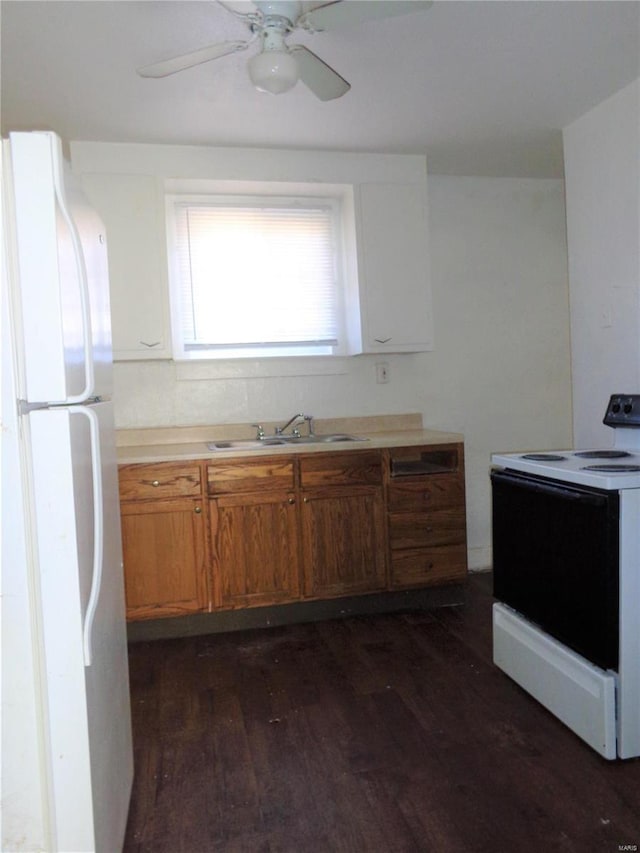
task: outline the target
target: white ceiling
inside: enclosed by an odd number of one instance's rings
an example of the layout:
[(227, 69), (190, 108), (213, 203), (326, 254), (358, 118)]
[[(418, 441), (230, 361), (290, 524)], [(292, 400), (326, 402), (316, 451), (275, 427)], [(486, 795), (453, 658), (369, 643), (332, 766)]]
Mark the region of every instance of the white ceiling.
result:
[(340, 99), (321, 103), (299, 82), (291, 92), (276, 96), (257, 93), (249, 82), (245, 65), (252, 51), (234, 54), (163, 79), (141, 79), (135, 68), (226, 39), (245, 39), (245, 25), (213, 0), (109, 0), (30, 0), (3, 0), (0, 6), (2, 130), (51, 128), (66, 139), (316, 149), (427, 154), (429, 172), (448, 174), (558, 176), (562, 174), (561, 128), (640, 75), (640, 2), (557, 0), (500, 2), (444, 0), (424, 11), (332, 32), (295, 35), (292, 41), (307, 45), (351, 83), (353, 89)]

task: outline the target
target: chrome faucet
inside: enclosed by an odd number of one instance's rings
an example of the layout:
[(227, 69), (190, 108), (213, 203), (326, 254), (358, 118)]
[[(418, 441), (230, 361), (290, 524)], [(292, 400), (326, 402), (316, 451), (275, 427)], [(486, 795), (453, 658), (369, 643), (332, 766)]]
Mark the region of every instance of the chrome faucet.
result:
[[(314, 434), (313, 429), (313, 416), (302, 413), (297, 413), (288, 420), (283, 426), (275, 428), (275, 435), (281, 435), (292, 425), (301, 420), (307, 422), (310, 437)], [(292, 435), (296, 437), (300, 437), (300, 433), (298, 429), (294, 427), (292, 430)]]

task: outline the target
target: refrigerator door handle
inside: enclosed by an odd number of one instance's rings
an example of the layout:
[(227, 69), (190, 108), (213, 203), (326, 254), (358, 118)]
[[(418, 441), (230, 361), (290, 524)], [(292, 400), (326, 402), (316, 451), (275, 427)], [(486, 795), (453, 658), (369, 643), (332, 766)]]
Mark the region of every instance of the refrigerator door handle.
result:
[(102, 493), (102, 462), (100, 446), (100, 430), (98, 416), (93, 409), (86, 407), (75, 407), (67, 409), (71, 414), (84, 416), (88, 418), (90, 429), (91, 459), (93, 488), (94, 528), (93, 566), (91, 588), (83, 624), (83, 647), (85, 668), (92, 664), (92, 630), (102, 582), (102, 575), (104, 552), (104, 511)]
[(64, 180), (62, 170), (64, 162), (60, 140), (55, 135), (51, 134), (52, 143), (54, 150), (52, 159), (53, 167), (53, 180), (56, 199), (61, 214), (69, 230), (75, 258), (78, 275), (82, 323), (85, 377), (85, 387), (79, 394), (68, 396), (65, 400), (66, 404), (81, 403), (94, 396), (95, 381), (93, 356), (92, 331), (88, 276), (80, 236), (76, 225), (70, 213), (64, 187)]

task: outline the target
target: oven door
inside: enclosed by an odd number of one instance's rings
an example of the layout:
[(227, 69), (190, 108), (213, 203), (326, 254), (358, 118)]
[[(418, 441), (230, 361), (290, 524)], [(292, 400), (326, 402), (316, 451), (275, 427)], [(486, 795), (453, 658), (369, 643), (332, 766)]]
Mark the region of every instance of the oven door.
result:
[(602, 669), (618, 670), (619, 517), (619, 492), (603, 491), (505, 470), (493, 470), (492, 475), (494, 596), (566, 646)]

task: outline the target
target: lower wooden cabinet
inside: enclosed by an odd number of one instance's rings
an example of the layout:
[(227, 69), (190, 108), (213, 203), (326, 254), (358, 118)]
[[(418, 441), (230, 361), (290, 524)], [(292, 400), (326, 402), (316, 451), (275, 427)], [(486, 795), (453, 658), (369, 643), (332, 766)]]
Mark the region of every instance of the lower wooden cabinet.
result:
[(303, 593), (305, 598), (328, 598), (373, 592), (385, 589), (387, 577), (387, 545), (384, 504), (382, 455), (379, 450), (359, 450), (300, 457), (301, 522)]
[(382, 488), (370, 487), (338, 495), (308, 494), (303, 498), (301, 506), (302, 530), (302, 554), (304, 597), (324, 598), (372, 592), (384, 589), (386, 584), (386, 536)]
[(209, 569), (207, 556), (205, 515), (203, 500), (188, 498), (145, 501), (126, 501), (121, 504), (121, 512), (127, 615), (128, 619), (155, 618), (188, 614), (208, 609), (209, 600), (207, 578)]
[(298, 546), (296, 497), (291, 493), (262, 493), (219, 497), (210, 501), (212, 556), (212, 572), (214, 591), (214, 607), (233, 608), (274, 604), (299, 598)]
[(465, 493), (463, 446), (456, 444), (429, 447), (395, 448), (388, 451), (387, 512), (390, 552), (389, 583), (390, 589), (401, 589), (460, 581), (466, 577), (467, 568)]
[(264, 456), (233, 459), (125, 465), (119, 470), (127, 610), (129, 620), (190, 614), (196, 612), (272, 605), (308, 599), (322, 599), (462, 581), (467, 572), (463, 446), (453, 445)]

